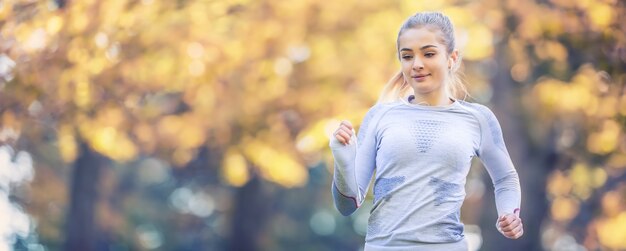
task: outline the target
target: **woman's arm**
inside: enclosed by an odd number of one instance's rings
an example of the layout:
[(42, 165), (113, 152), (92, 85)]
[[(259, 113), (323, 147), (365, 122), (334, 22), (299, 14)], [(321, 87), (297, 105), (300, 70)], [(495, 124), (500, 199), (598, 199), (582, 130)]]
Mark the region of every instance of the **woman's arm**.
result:
[(499, 215), (496, 226), (501, 233), (509, 238), (519, 238), (523, 233), (522, 223), (519, 217), (519, 213), (521, 201), (521, 189), (518, 174), (514, 167), (505, 145), (500, 125), (497, 119), (491, 110), (484, 106), (475, 104), (475, 108), (478, 110), (481, 123), (481, 144), (479, 148), (478, 155), (486, 168), (493, 182), (497, 210)]
[[(332, 188), (332, 192), (336, 208), (345, 216), (352, 214), (362, 203), (365, 198), (373, 172), (375, 168), (376, 152), (376, 137), (375, 128), (378, 121), (381, 117), (378, 112), (382, 112), (379, 104), (370, 109), (366, 115), (361, 125), (357, 139), (351, 126), (347, 123), (350, 130), (348, 131), (340, 127), (331, 139), (329, 144), (334, 157), (334, 171)], [(347, 144), (343, 144), (348, 137), (350, 139)], [(346, 124), (345, 120), (342, 124)]]

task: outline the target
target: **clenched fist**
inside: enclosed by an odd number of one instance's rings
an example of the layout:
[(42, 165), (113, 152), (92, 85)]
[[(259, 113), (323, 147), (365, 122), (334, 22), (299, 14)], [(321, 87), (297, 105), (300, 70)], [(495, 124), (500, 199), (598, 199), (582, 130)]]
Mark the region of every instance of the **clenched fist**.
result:
[(512, 239), (516, 239), (520, 238), (523, 234), (523, 226), (521, 218), (516, 214), (505, 214), (507, 215), (499, 216), (497, 224), (497, 229), (506, 237)]
[(338, 129), (333, 133), (334, 137), (341, 143), (344, 145), (346, 145), (350, 144), (350, 139), (351, 139), (354, 132), (353, 128), (350, 122), (346, 120), (343, 120), (340, 125)]

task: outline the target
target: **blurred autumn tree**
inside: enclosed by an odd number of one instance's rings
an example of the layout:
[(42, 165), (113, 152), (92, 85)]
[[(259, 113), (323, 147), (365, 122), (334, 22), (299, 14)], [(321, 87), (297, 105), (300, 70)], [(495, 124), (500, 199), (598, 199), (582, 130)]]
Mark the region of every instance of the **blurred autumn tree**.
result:
[[(337, 218), (328, 193), (332, 160), (327, 147), (327, 136), (341, 118), (358, 123), (376, 99), (383, 84), (399, 67), (395, 55), (396, 30), (405, 18), (419, 10), (441, 10), (453, 19), (464, 58), (468, 84), (476, 101), (491, 105), (502, 123), (507, 144), (521, 177), (524, 194), (522, 216), (525, 220), (526, 237), (517, 241), (506, 240), (493, 229), (495, 214), (492, 195), (485, 192), (480, 222), (486, 251), (506, 245), (512, 250), (531, 250), (581, 244), (589, 248), (625, 248), (624, 172), (626, 151), (623, 129), (626, 124), (626, 95), (624, 91), (626, 52), (625, 3), (616, 1), (430, 1), (428, 7), (414, 1), (343, 1), (339, 2), (299, 1), (178, 1), (128, 0), (51, 2), (53, 1), (16, 1), (0, 2), (0, 136), (0, 140), (32, 152), (38, 169), (29, 212), (40, 219), (39, 233), (53, 247), (75, 250), (135, 249), (155, 247), (188, 251), (199, 247), (236, 250), (298, 248), (315, 250), (354, 249), (363, 240), (347, 224), (358, 219)], [(315, 222), (328, 222), (340, 219), (336, 230), (329, 232)], [(165, 213), (167, 205), (190, 215)], [(151, 186), (142, 191), (134, 177)], [(65, 234), (54, 229), (65, 225)]]

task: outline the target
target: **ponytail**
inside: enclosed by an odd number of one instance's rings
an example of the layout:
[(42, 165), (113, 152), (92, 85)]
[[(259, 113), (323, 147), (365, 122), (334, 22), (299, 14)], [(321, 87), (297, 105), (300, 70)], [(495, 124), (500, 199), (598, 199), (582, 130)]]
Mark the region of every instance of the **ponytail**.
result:
[(404, 79), (402, 72), (398, 71), (387, 83), (383, 89), (379, 98), (378, 101), (379, 104), (384, 103), (388, 103), (397, 101), (402, 98), (406, 95), (412, 90), (408, 84)]
[(468, 92), (464, 81), (464, 76), (463, 71), (459, 69), (461, 65), (461, 55), (459, 55), (457, 60), (450, 71), (448, 83), (446, 85), (448, 96), (457, 99), (461, 99), (465, 100), (469, 96), (471, 97)]

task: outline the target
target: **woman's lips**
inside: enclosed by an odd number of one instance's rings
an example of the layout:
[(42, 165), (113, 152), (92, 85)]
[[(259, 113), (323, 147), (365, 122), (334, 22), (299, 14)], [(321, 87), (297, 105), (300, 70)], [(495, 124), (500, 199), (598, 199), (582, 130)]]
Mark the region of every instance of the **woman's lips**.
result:
[(428, 76), (430, 76), (430, 74), (424, 74), (426, 75), (422, 75), (412, 76), (412, 78), (419, 82), (423, 81)]

